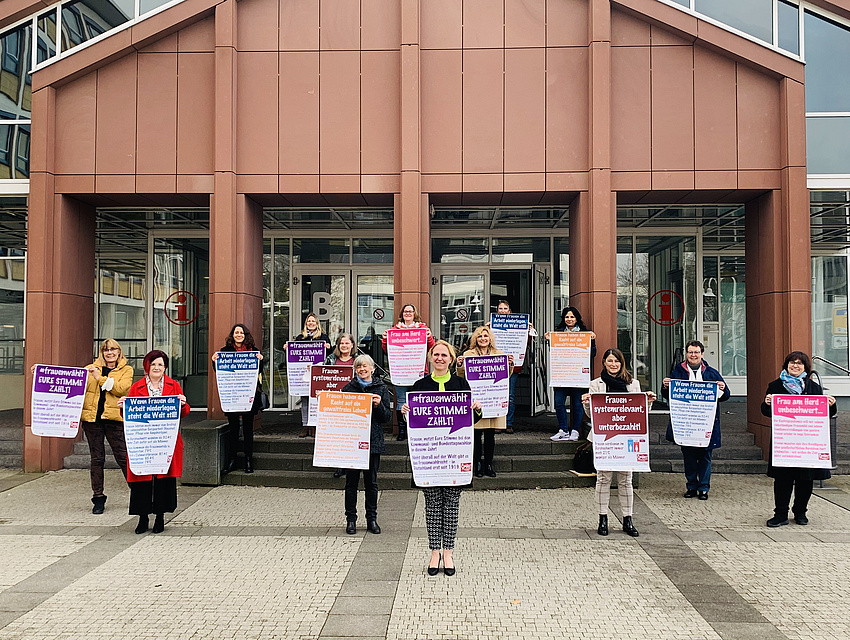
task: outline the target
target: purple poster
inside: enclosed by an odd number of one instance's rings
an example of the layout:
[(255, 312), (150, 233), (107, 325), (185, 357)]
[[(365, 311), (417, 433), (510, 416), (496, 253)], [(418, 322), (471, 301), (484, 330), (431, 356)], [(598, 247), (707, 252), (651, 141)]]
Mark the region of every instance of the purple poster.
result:
[(31, 428), (34, 435), (52, 437), (73, 438), (77, 436), (87, 380), (88, 370), (84, 368), (36, 365), (34, 374), (31, 407), (32, 421)]
[(510, 369), (507, 355), (488, 355), (486, 356), (468, 356), (463, 358), (463, 364), (465, 376), (471, 387), (473, 400), (481, 401), (484, 418), (502, 417), (507, 415), (509, 403), (509, 385)]
[(290, 341), (286, 343), (287, 355), (287, 372), (289, 391), (290, 395), (297, 396), (306, 396), (310, 394), (310, 367), (314, 364), (321, 364), (326, 358), (326, 344), (322, 341), (306, 340), (304, 341)]
[(420, 487), (441, 486), (462, 486), (470, 483), (472, 478), (473, 430), (472, 393), (467, 391), (452, 392), (408, 392), (407, 403), (410, 408), (408, 416), (408, 442), (415, 484)]

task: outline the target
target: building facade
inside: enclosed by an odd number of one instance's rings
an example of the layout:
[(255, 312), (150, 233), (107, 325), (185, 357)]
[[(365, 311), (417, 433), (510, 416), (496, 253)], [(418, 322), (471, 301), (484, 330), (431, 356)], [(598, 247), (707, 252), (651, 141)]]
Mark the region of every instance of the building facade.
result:
[[(237, 320), (262, 335), (274, 407), (289, 408), (282, 348), (308, 311), (316, 311), (333, 337), (343, 330), (354, 333), (361, 349), (381, 358), (376, 339), (406, 302), (414, 302), (435, 332), (458, 344), (506, 298), (518, 312), (529, 312), (540, 333), (553, 328), (565, 305), (578, 306), (601, 347), (620, 346), (644, 387), (657, 389), (689, 339), (700, 338), (737, 395), (747, 397), (750, 428), (765, 448), (770, 434), (757, 406), (788, 351), (799, 348), (847, 368), (848, 228), (850, 85), (841, 64), (850, 48), (850, 1), (612, 0), (118, 0), (6, 1), (0, 4), (2, 55), (0, 131), (0, 238), (8, 382), (25, 408), (31, 363), (84, 364), (100, 339), (116, 337), (137, 367), (148, 348), (164, 348), (192, 406), (216, 410), (215, 385), (207, 363)], [(537, 341), (519, 388), (524, 412), (539, 412), (548, 406), (544, 348)], [(59, 468), (69, 443), (33, 436), (25, 430), (24, 466), (28, 470)], [(850, 394), (839, 368), (818, 367), (839, 394)]]

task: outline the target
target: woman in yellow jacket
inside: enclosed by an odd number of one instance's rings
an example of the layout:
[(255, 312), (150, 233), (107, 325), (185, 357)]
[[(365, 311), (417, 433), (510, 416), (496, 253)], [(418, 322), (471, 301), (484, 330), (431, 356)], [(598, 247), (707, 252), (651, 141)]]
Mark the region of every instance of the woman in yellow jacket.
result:
[(127, 454), (122, 417), (117, 403), (119, 398), (126, 396), (133, 382), (133, 369), (128, 363), (118, 342), (112, 339), (106, 339), (101, 343), (99, 357), (91, 364), (86, 367), (89, 371), (81, 420), (91, 455), (91, 466), (90, 471), (93, 496), (91, 500), (93, 504), (92, 513), (102, 515), (107, 497), (103, 492), (105, 452), (104, 437), (109, 443), (116, 462), (126, 478), (127, 472)]

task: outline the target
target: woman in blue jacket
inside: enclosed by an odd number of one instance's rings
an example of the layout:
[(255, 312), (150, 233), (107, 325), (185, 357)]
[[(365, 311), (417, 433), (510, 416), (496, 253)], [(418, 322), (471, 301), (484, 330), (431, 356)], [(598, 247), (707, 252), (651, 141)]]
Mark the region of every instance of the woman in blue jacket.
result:
[[(712, 451), (721, 446), (720, 414), (718, 409), (715, 415), (715, 420), (710, 440), (707, 447), (682, 446), (686, 484), (685, 498), (697, 497), (701, 500), (707, 500), (710, 486)], [(662, 386), (662, 396), (669, 397), (670, 379), (706, 381), (717, 382), (720, 391), (719, 402), (726, 401), (730, 396), (729, 389), (719, 372), (710, 366), (703, 360), (704, 346), (701, 342), (695, 340), (688, 343), (686, 347), (686, 360), (673, 367), (669, 378), (664, 378)], [(666, 438), (670, 442), (674, 441), (672, 424), (668, 423)]]

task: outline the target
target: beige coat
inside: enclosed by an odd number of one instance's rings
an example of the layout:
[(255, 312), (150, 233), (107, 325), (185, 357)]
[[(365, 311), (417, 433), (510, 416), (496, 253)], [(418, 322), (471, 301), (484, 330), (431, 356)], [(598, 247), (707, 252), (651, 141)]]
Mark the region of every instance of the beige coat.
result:
[[(506, 416), (495, 418), (481, 418), (474, 426), (475, 429), (506, 429), (507, 425)], [(476, 350), (472, 349), (466, 351), (461, 355), (465, 358), (469, 356), (486, 355), (504, 355), (505, 352), (492, 346), (487, 354), (479, 354)], [(463, 367), (457, 367), (457, 376), (465, 378), (465, 372)]]
[[(114, 379), (114, 385), (112, 389), (106, 392), (102, 419), (122, 422), (122, 416), (117, 404), (118, 399), (127, 395), (133, 382), (133, 369), (127, 362), (126, 358), (121, 358), (107, 377), (99, 376), (97, 381), (88, 375), (81, 420), (85, 422), (95, 422), (101, 387), (109, 377)], [(100, 356), (93, 364), (100, 369), (106, 364)]]

